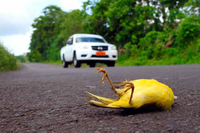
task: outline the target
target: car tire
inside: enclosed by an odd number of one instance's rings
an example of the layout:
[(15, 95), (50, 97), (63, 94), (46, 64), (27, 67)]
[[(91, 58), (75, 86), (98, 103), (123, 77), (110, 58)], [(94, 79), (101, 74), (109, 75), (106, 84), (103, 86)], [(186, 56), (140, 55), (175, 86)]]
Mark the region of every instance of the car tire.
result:
[(90, 68), (91, 67), (95, 67), (96, 63), (94, 62), (90, 62), (92, 63), (89, 63)]
[(63, 56), (63, 68), (67, 68), (68, 66), (68, 64), (65, 60), (64, 54)]
[(114, 67), (115, 65), (115, 61), (109, 61), (108, 63), (107, 61), (107, 66), (110, 67)]
[(75, 68), (80, 68), (81, 66), (81, 62), (77, 60), (76, 53), (74, 53), (73, 62)]

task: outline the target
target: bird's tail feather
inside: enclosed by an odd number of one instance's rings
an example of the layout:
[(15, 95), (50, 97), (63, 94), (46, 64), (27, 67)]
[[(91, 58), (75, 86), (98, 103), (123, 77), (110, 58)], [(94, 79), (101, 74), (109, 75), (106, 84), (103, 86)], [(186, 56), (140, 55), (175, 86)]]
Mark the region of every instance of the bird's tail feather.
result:
[[(90, 97), (92, 97), (90, 98), (87, 98), (88, 103), (92, 105), (101, 107), (114, 108), (121, 108), (119, 106), (109, 105), (112, 103), (117, 101), (117, 99), (113, 99), (109, 98), (101, 97), (88, 92), (86, 92)], [(98, 101), (91, 99), (92, 98), (93, 98), (95, 98), (99, 100), (100, 101)]]
[(86, 92), (91, 98), (95, 98), (101, 101), (102, 103), (109, 104), (114, 102), (118, 100), (117, 99), (113, 99), (109, 98), (101, 97), (88, 92)]

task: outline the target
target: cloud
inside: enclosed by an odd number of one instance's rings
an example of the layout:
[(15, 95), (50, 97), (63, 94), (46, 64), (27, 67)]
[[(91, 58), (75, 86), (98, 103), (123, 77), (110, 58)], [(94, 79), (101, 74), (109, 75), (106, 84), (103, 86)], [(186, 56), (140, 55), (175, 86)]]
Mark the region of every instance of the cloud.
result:
[(33, 29), (29, 30), (26, 34), (22, 35), (14, 35), (4, 36), (0, 36), (0, 42), (3, 42), (3, 45), (7, 48), (10, 53), (17, 55), (21, 55), (25, 53), (29, 52), (29, 46), (31, 38), (31, 36)]
[(81, 9), (83, 2), (87, 0), (75, 0), (68, 2), (70, 1), (64, 0), (60, 0), (59, 3), (60, 4), (62, 9), (65, 11), (70, 11), (76, 9)]
[(14, 18), (13, 20), (9, 20), (5, 18), (4, 20), (3, 18), (3, 21), (1, 16), (0, 23), (0, 36), (12, 35), (17, 34), (24, 34), (28, 32), (29, 31), (29, 27), (31, 23), (31, 21), (27, 19), (24, 21), (17, 20)]
[(35, 18), (39, 17), (41, 15), (44, 8), (50, 5), (55, 5), (59, 7), (64, 11), (70, 11), (76, 9), (81, 9), (81, 7), (84, 1), (88, 1), (86, 0), (72, 0), (74, 1), (68, 0), (5, 0), (0, 2), (0, 42), (3, 42), (4, 46), (16, 55), (19, 55), (28, 52), (29, 44), (30, 44), (31, 36), (33, 30), (31, 26), (33, 23)]
[(19, 34), (24, 34), (29, 31), (30, 28), (28, 27), (30, 26), (32, 21), (26, 9), (26, 6), (24, 5), (30, 4), (26, 1), (28, 0), (15, 1), (11, 0), (8, 0), (1, 2), (0, 9), (0, 36), (10, 35)]

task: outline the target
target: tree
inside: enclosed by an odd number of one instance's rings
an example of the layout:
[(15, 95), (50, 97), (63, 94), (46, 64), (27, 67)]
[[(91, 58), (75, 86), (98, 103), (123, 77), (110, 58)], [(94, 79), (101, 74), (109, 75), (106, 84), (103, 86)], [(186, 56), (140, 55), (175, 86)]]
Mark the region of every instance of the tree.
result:
[(65, 17), (63, 22), (60, 26), (61, 30), (59, 36), (59, 38), (62, 38), (62, 43), (58, 46), (62, 46), (61, 47), (66, 44), (66, 40), (72, 35), (76, 33), (82, 33), (84, 32), (82, 26), (82, 24), (84, 20), (84, 16), (83, 11), (78, 10), (74, 10), (70, 12), (65, 14)]
[[(133, 43), (137, 43), (138, 42), (140, 37), (145, 35), (146, 31), (150, 28), (149, 20), (153, 19), (153, 8), (151, 7), (145, 6), (138, 4), (138, 1), (134, 0), (102, 0), (94, 5), (96, 6), (91, 6), (92, 11), (92, 15), (89, 15), (85, 24), (84, 23), (84, 28), (89, 30), (89, 32), (99, 34), (103, 36), (108, 40), (113, 41), (114, 39), (114, 43), (118, 43), (122, 46), (126, 43), (130, 41)], [(86, 4), (92, 4), (90, 3), (92, 2), (88, 3)]]
[[(84, 2), (84, 9), (86, 16), (85, 14), (86, 19), (83, 25), (83, 28), (85, 32), (89, 33), (102, 35), (108, 42), (110, 42), (114, 43), (114, 39), (115, 35), (114, 31), (112, 32), (110, 31), (107, 18), (107, 14), (106, 14), (109, 9), (109, 5), (116, 0), (109, 0), (93, 1), (89, 0), (86, 2)], [(87, 12), (88, 10), (92, 12), (92, 15), (87, 14)]]
[(91, 9), (91, 15), (88, 15), (85, 23), (84, 28), (87, 32), (99, 34), (103, 36), (107, 39), (115, 42), (113, 43), (118, 43), (122, 46), (127, 43), (138, 44), (141, 38), (145, 36), (148, 32), (153, 30), (158, 31), (163, 31), (166, 27), (175, 28), (178, 24), (179, 20), (181, 20), (184, 16), (181, 9), (183, 8), (187, 0), (109, 0), (93, 1), (89, 0), (84, 3), (84, 11)]
[(83, 32), (82, 27), (82, 23), (84, 20), (84, 16), (83, 12), (79, 10), (75, 10), (71, 12), (63, 12), (59, 7), (55, 6), (49, 6), (43, 9), (43, 15), (35, 19), (33, 25), (32, 23), (32, 27), (35, 29), (32, 35), (30, 46), (29, 48), (32, 52), (28, 53), (28, 57), (30, 61), (38, 62), (42, 61), (53, 60), (53, 61), (60, 60), (60, 51), (61, 47), (65, 45), (68, 38), (70, 36), (75, 33), (79, 33)]
[(62, 23), (63, 19), (64, 13), (59, 7), (55, 6), (52, 5), (47, 7), (43, 9), (44, 16), (41, 16), (35, 19), (33, 24), (32, 25), (33, 28), (35, 29), (32, 35), (30, 46), (29, 48), (31, 51), (28, 55), (30, 61), (40, 61), (47, 60), (51, 58), (52, 50), (51, 44), (52, 44), (60, 32), (60, 24)]

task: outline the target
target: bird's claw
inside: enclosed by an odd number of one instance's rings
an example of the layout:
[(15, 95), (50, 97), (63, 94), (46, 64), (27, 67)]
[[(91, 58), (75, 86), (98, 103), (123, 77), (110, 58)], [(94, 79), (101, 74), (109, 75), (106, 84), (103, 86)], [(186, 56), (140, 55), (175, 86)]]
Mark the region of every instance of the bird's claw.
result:
[(102, 80), (102, 84), (104, 84), (105, 78), (107, 75), (107, 73), (105, 69), (100, 68), (96, 68), (97, 71), (98, 69), (97, 73), (103, 72), (101, 73), (103, 73)]
[(97, 73), (98, 73), (102, 72), (103, 74), (102, 80), (102, 84), (104, 84), (105, 78), (106, 76), (108, 80), (112, 88), (112, 89), (117, 96), (119, 97), (119, 94), (118, 94), (116, 89), (108, 75), (107, 71), (104, 69), (100, 68), (96, 68), (97, 71), (98, 69)]

